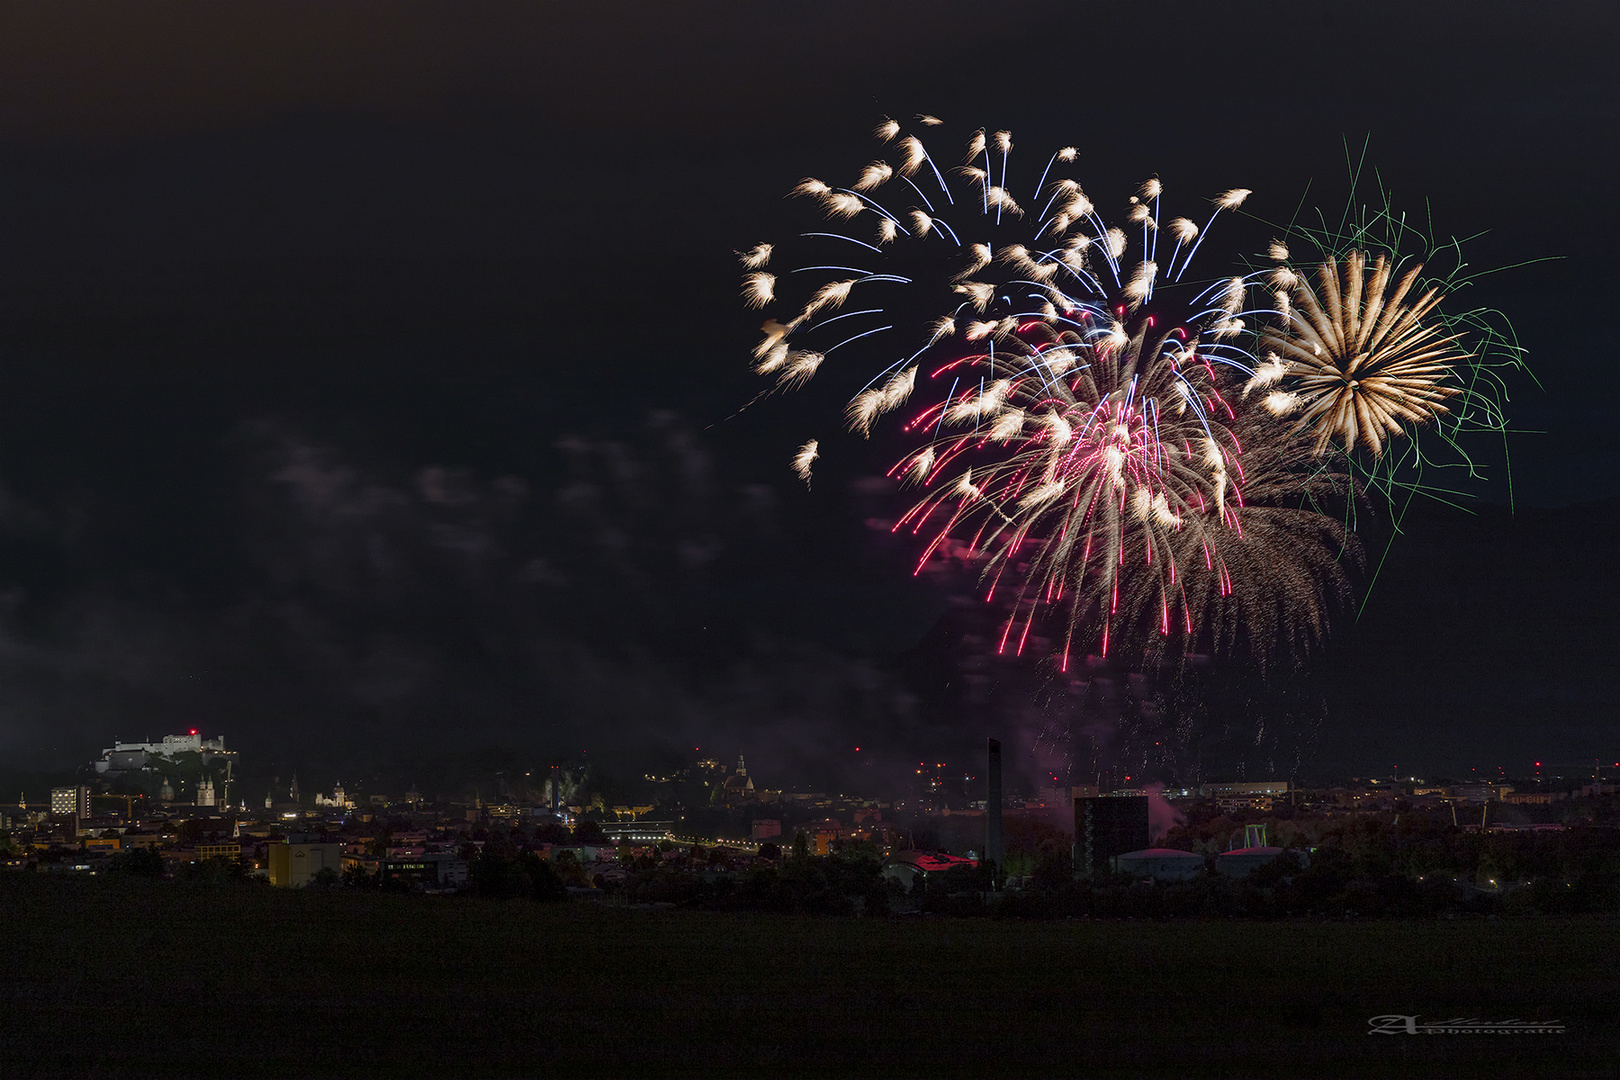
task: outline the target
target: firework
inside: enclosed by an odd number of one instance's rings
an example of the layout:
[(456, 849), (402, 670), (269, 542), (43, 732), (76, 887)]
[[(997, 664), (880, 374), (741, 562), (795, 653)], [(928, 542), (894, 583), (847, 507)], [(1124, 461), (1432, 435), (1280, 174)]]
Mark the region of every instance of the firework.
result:
[[(1253, 350), (1259, 275), (1189, 277), (1193, 259), (1220, 213), (1236, 209), (1251, 192), (1238, 187), (1211, 198), (1204, 214), (1160, 223), (1164, 184), (1151, 178), (1126, 202), (1124, 226), (1108, 226), (1069, 169), (1080, 155), (1068, 146), (1049, 155), (1035, 184), (1017, 189), (1011, 132), (972, 134), (965, 161), (942, 166), (920, 139), (887, 120), (877, 134), (903, 155), (897, 165), (872, 161), (847, 188), (807, 178), (792, 193), (815, 201), (829, 222), (800, 236), (827, 251), (771, 277), (747, 256), (744, 295), (757, 306), (791, 302), (756, 350), (757, 370), (800, 386), (816, 371), (850, 377), (845, 350), (892, 361), (850, 383), (846, 423), (865, 437), (891, 412), (911, 446), (890, 474), (920, 488), (920, 498), (897, 525), (923, 538), (919, 568), (944, 553), (966, 551), (981, 565), (985, 598), (1003, 606), (999, 650), (1021, 653), (1037, 620), (1059, 616), (1060, 666), (1078, 649), (1217, 647), (1252, 652), (1309, 648), (1321, 638), (1332, 599), (1347, 590), (1346, 558), (1354, 543), (1339, 519), (1321, 510), (1354, 494), (1334, 455), (1274, 416), (1287, 394), (1312, 416), (1315, 388), (1299, 374), (1297, 390), (1250, 394), (1271, 371)], [(796, 456), (795, 468), (806, 481), (821, 444), (811, 441)], [(1424, 340), (1400, 337), (1403, 357)], [(794, 357), (816, 358), (808, 372)]]
[[(1258, 411), (1243, 412), (1233, 430), (1245, 448), (1240, 461), (1244, 470), (1243, 503), (1232, 511), (1235, 527), (1176, 532), (1174, 560), (1195, 570), (1186, 576), (1185, 609), (1195, 616), (1191, 622), (1198, 649), (1217, 655), (1245, 655), (1264, 668), (1269, 655), (1302, 656), (1321, 645), (1333, 618), (1352, 599), (1363, 562), (1361, 544), (1342, 516), (1322, 512), (1322, 508), (1352, 506), (1359, 490), (1346, 470), (1302, 461), (1299, 441), (1284, 424)], [(1137, 579), (1125, 609), (1134, 613), (1139, 635), (1158, 619), (1158, 599), (1145, 580)], [(1224, 569), (1224, 575), (1196, 572), (1206, 559)], [(1211, 544), (1207, 557), (1199, 545)]]
[(1412, 304), (1405, 301), (1423, 267), (1413, 267), (1387, 292), (1391, 276), (1390, 260), (1378, 254), (1368, 277), (1364, 252), (1353, 250), (1345, 257), (1342, 282), (1336, 260), (1330, 258), (1316, 271), (1321, 295), (1294, 271), (1281, 266), (1276, 276), (1279, 322), (1266, 330), (1260, 346), (1270, 354), (1251, 386), (1283, 385), (1288, 388), (1268, 395), (1268, 407), (1280, 414), (1297, 414), (1299, 426), (1315, 431), (1315, 452), (1320, 455), (1335, 438), (1348, 450), (1362, 445), (1376, 458), (1383, 453), (1385, 438), (1448, 412), (1444, 401), (1459, 391), (1445, 384), (1464, 355), (1450, 346), (1462, 335), (1448, 334), (1428, 318), (1441, 301), (1438, 288), (1430, 288)]
[[(1335, 223), (1319, 209), (1310, 215), (1318, 224), (1271, 222), (1280, 237), (1271, 244), (1272, 323), (1256, 348), (1267, 357), (1257, 370), (1261, 381), (1249, 389), (1270, 412), (1291, 418), (1321, 449), (1339, 452), (1387, 524), (1390, 543), (1415, 499), (1429, 496), (1449, 502), (1466, 495), (1457, 482), (1500, 470), (1510, 504), (1513, 497), (1507, 410), (1510, 383), (1530, 373), (1510, 320), (1494, 308), (1441, 308), (1442, 300), (1464, 294), (1474, 278), (1457, 239), (1442, 240), (1428, 230), (1429, 215), (1415, 218), (1400, 210), (1379, 176), (1363, 160), (1348, 159), (1350, 189)], [(1291, 265), (1291, 247), (1311, 253)], [(1363, 190), (1368, 178), (1376, 182), (1376, 191)]]

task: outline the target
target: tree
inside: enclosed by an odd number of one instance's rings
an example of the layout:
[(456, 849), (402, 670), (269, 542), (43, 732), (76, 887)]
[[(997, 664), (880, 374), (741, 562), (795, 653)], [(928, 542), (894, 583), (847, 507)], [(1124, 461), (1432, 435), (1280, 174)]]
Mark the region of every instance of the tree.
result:
[(556, 902), (568, 899), (567, 886), (550, 864), (532, 852), (525, 852), (520, 861), (521, 869), (527, 877), (529, 885), (528, 894), (532, 899), (543, 902)]
[(898, 882), (880, 877), (868, 884), (864, 893), (863, 913), (870, 916), (882, 916), (891, 914), (893, 910), (893, 901), (900, 889)]
[(1033, 874), (1038, 864), (1038, 858), (1035, 852), (1020, 849), (1008, 851), (1003, 862), (1002, 870), (1005, 878), (1020, 878), (1029, 876)]
[(1032, 883), (1038, 890), (1054, 890), (1071, 885), (1074, 879), (1072, 855), (1072, 849), (1068, 843), (1060, 843), (1042, 848), (1035, 868), (1033, 872)]
[(510, 898), (522, 895), (528, 890), (529, 882), (516, 859), (511, 858), (487, 846), (472, 859), (469, 871), (471, 888), (479, 895), (492, 898)]
[(570, 850), (564, 850), (557, 853), (553, 861), (553, 868), (558, 877), (567, 885), (582, 886), (588, 887), (590, 883), (586, 876), (583, 868), (574, 852)]
[(565, 844), (571, 839), (568, 830), (558, 822), (549, 822), (544, 824), (537, 826), (534, 832), (534, 841), (538, 843)]
[(348, 887), (359, 888), (370, 888), (377, 886), (380, 875), (373, 875), (368, 873), (359, 861), (355, 861), (344, 869), (341, 876), (342, 884)]
[(133, 848), (124, 853), (120, 868), (124, 873), (137, 877), (159, 878), (163, 873), (163, 859), (155, 847), (142, 845)]

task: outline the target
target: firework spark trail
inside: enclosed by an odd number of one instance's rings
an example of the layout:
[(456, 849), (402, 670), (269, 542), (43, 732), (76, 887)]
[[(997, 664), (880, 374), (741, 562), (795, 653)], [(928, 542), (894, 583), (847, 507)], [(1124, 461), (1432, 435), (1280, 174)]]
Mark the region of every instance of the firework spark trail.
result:
[[(1190, 216), (1169, 220), (1163, 266), (1158, 261), (1161, 208), (1171, 205), (1160, 180), (1150, 178), (1126, 203), (1127, 228), (1107, 225), (1068, 167), (1080, 156), (1069, 146), (1046, 157), (1028, 209), (1012, 198), (1012, 133), (974, 131), (959, 165), (942, 172), (920, 136), (886, 120), (876, 134), (901, 155), (898, 163), (872, 161), (847, 188), (807, 178), (792, 193), (814, 200), (831, 224), (799, 239), (872, 252), (861, 269), (821, 258), (772, 277), (768, 244), (742, 255), (748, 303), (802, 305), (768, 323), (755, 366), (787, 389), (840, 366), (822, 363), (829, 353), (860, 340), (867, 355), (915, 331), (915, 339), (855, 381), (846, 411), (849, 427), (867, 437), (884, 414), (902, 412), (900, 431), (919, 439), (889, 473), (923, 493), (896, 525), (924, 535), (923, 564), (965, 549), (981, 563), (986, 596), (1009, 612), (999, 635), (1005, 649), (1022, 650), (1038, 613), (1061, 619), (1064, 670), (1072, 648), (1218, 649), (1252, 654), (1309, 651), (1325, 633), (1327, 613), (1347, 590), (1359, 550), (1342, 509), (1357, 496), (1344, 457), (1359, 446), (1378, 456), (1387, 438), (1444, 411), (1456, 340), (1431, 324), (1437, 291), (1406, 304), (1415, 270), (1386, 295), (1390, 264), (1355, 254), (1318, 271), (1319, 292), (1279, 257), (1273, 270), (1190, 281), (1187, 273), (1220, 214), (1240, 208), (1251, 192), (1237, 187), (1215, 196), (1201, 225)], [(806, 480), (815, 455), (801, 450), (794, 467)]]
[[(1269, 251), (1277, 312), (1260, 348), (1269, 354), (1264, 374), (1270, 387), (1264, 404), (1316, 437), (1317, 447), (1336, 442), (1370, 501), (1387, 520), (1386, 541), (1373, 563), (1367, 586), (1376, 580), (1408, 512), (1421, 497), (1454, 504), (1468, 495), (1460, 481), (1477, 482), (1500, 467), (1509, 506), (1514, 500), (1507, 411), (1510, 382), (1523, 375), (1536, 382), (1510, 321), (1503, 313), (1483, 306), (1451, 312), (1437, 306), (1443, 297), (1461, 295), (1476, 278), (1513, 267), (1473, 272), (1463, 257), (1462, 240), (1436, 241), (1429, 214), (1414, 221), (1397, 209), (1382, 177), (1365, 166), (1365, 146), (1359, 159), (1345, 146), (1351, 189), (1336, 223), (1317, 209), (1316, 225), (1270, 222), (1280, 235)], [(1428, 294), (1408, 308), (1419, 309), (1402, 331), (1390, 331), (1378, 342), (1379, 314), (1400, 306), (1404, 295)], [(1323, 347), (1325, 340), (1350, 340), (1352, 327), (1367, 340), (1359, 352), (1337, 352)], [(1290, 263), (1292, 245), (1312, 252), (1299, 263)], [(1337, 316), (1326, 309), (1332, 291), (1341, 299)], [(1371, 179), (1378, 190), (1362, 195), (1362, 185)], [(1347, 523), (1354, 526), (1355, 505), (1347, 507)], [(1302, 344), (1309, 354), (1283, 347)], [(1315, 307), (1300, 294), (1309, 290)], [(1466, 338), (1466, 352), (1454, 345)]]

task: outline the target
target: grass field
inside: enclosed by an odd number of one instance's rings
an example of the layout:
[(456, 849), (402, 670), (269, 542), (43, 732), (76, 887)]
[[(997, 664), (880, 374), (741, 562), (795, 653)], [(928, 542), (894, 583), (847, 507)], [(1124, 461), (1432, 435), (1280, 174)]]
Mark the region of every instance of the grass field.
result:
[[(1322, 923), (1076, 921), (1049, 923), (931, 918), (844, 919), (635, 910), (334, 891), (297, 893), (164, 882), (54, 879), (14, 874), (0, 882), (0, 1077), (315, 1076), (1193, 1076), (1284, 1077), (1615, 1076), (1620, 923), (1612, 919)], [(1368, 1036), (1368, 1017), (1385, 1014), (1565, 1021), (1566, 1035)]]

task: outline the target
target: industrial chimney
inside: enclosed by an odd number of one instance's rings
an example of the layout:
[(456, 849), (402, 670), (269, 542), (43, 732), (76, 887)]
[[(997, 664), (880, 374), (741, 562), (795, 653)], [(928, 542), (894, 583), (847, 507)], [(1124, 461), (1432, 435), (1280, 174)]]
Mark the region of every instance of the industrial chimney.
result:
[(988, 791), (986, 805), (986, 831), (985, 858), (994, 864), (997, 880), (1000, 881), (1004, 852), (1002, 829), (1002, 778), (1001, 745), (998, 740), (992, 738), (987, 741), (988, 755)]

